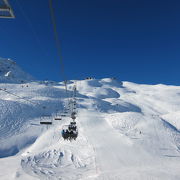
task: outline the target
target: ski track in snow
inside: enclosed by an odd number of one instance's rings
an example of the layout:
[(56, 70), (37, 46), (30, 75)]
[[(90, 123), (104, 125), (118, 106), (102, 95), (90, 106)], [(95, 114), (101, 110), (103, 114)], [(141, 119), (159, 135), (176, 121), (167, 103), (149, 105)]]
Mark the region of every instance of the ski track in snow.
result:
[[(142, 85), (105, 78), (100, 80), (86, 80), (72, 81), (68, 83), (68, 94), (72, 94), (73, 83), (77, 83), (78, 93), (77, 97), (78, 109), (78, 114), (77, 121), (79, 129), (79, 135), (76, 141), (71, 142), (63, 140), (61, 136), (61, 128), (70, 121), (67, 117), (59, 122), (53, 122), (53, 126), (47, 129), (46, 127), (40, 127), (39, 122), (41, 118), (44, 114), (49, 114), (52, 119), (56, 114), (61, 112), (66, 101), (66, 94), (61, 83), (51, 82), (28, 82), (21, 84), (16, 82), (6, 83), (1, 83), (0, 88), (5, 88), (14, 93), (36, 103), (37, 104), (31, 104), (3, 92), (1, 92), (0, 99), (1, 114), (0, 115), (0, 179), (5, 180), (17, 180), (30, 179), (34, 180), (38, 179), (43, 180), (122, 180), (126, 179), (131, 180), (157, 180), (161, 179), (166, 180), (176, 180), (180, 179), (180, 141), (179, 116), (180, 98), (180, 87), (176, 86), (156, 85)], [(47, 106), (46, 110), (42, 110), (42, 106)]]

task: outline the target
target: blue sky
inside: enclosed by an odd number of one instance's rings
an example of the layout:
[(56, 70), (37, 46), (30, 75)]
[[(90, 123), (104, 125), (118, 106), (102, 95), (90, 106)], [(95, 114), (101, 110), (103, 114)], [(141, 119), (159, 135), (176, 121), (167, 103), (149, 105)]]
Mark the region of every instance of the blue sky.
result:
[[(110, 77), (116, 77), (121, 80), (125, 80), (139, 83), (154, 84), (159, 83), (179, 85), (180, 69), (180, 10), (179, 12), (180, 2), (177, 0), (150, 0), (152, 1), (143, 0), (54, 0), (59, 34), (61, 41), (62, 51), (65, 67), (65, 72), (68, 79), (82, 79), (89, 76), (97, 78)], [(14, 59), (23, 69), (39, 79), (49, 79), (59, 81), (63, 80), (60, 73), (60, 65), (56, 50), (48, 5), (48, 0), (9, 0), (17, 18), (12, 20), (0, 19), (0, 57), (6, 57)]]

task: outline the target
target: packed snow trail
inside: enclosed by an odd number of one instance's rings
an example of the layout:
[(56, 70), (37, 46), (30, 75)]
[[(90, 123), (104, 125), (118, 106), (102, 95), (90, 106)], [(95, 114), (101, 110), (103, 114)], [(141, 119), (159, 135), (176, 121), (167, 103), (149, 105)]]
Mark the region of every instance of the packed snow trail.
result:
[(108, 176), (112, 178), (115, 176), (120, 175), (119, 172), (121, 168), (131, 166), (132, 163), (136, 163), (137, 161), (137, 157), (134, 157), (132, 153), (130, 153), (131, 149), (131, 142), (113, 129), (109, 125), (99, 113), (92, 110), (82, 110), (80, 113), (80, 122), (84, 129), (85, 135), (90, 143), (93, 145), (95, 153), (96, 153), (96, 165), (97, 173), (100, 175), (99, 178)]
[[(160, 179), (157, 177), (161, 176), (164, 179), (176, 179), (176, 175), (174, 178), (165, 171), (168, 169), (170, 174), (173, 172), (173, 169), (169, 168), (166, 163), (172, 163), (172, 166), (174, 166), (173, 162), (164, 160), (160, 157), (155, 157), (150, 153), (146, 152), (141, 146), (132, 139), (121, 134), (110, 126), (106, 121), (101, 113), (90, 107), (89, 106), (89, 110), (82, 110), (78, 113), (80, 114), (79, 119), (81, 125), (84, 130), (86, 137), (91, 145), (92, 145), (95, 152), (96, 166), (97, 180), (104, 179), (110, 180), (131, 179), (147, 179), (145, 178), (152, 179)], [(141, 145), (145, 144), (141, 138)]]

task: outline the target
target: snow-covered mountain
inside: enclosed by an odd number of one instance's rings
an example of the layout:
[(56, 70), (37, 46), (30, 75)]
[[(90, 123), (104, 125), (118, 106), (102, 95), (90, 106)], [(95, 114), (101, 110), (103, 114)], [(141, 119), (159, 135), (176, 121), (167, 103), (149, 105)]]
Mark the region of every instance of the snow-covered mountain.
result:
[[(0, 91), (0, 163), (0, 180), (35, 180), (39, 179), (44, 180), (150, 180), (176, 180), (180, 179), (180, 86), (154, 85), (142, 85), (129, 82), (121, 82), (120, 80), (112, 78), (80, 80), (71, 80), (68, 84), (68, 97), (64, 89), (63, 83), (32, 81), (29, 75), (24, 74), (20, 69), (13, 71), (14, 82), (3, 81), (0, 84), (0, 88), (6, 91)], [(55, 121), (54, 117), (60, 114), (67, 102), (67, 99), (71, 96), (74, 84), (77, 86), (77, 100), (78, 110), (77, 123), (79, 131), (79, 135), (76, 141), (64, 141), (61, 135), (62, 127), (69, 123), (70, 117), (64, 117), (62, 121)], [(52, 121), (53, 125), (49, 127), (41, 126), (39, 122), (45, 118)], [(3, 69), (7, 69), (4, 65), (10, 63), (3, 60)], [(2, 72), (1, 77), (5, 78), (6, 70)], [(20, 83), (19, 79), (26, 79), (26, 81)]]
[(16, 63), (16, 62), (10, 59), (8, 59), (0, 58), (0, 82), (11, 82), (22, 83), (28, 81), (33, 80), (33, 77), (27, 73), (22, 70)]

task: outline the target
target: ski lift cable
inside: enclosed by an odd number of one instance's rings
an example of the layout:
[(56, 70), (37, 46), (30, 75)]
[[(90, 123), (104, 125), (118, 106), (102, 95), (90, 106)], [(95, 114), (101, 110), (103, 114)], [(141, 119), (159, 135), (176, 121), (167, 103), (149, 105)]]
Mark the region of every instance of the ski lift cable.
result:
[(41, 51), (40, 54), (44, 56), (45, 56), (45, 53), (47, 56), (47, 51), (43, 48), (42, 44), (43, 44), (38, 36), (38, 35), (37, 31), (36, 31), (34, 26), (31, 20), (25, 10), (23, 6), (20, 2), (19, 0), (15, 0), (16, 3), (19, 10), (27, 23), (27, 25), (31, 31), (34, 36), (37, 46), (40, 47)]
[[(36, 103), (30, 100), (26, 99), (25, 98), (15, 94), (11, 92), (4, 89), (0, 88), (0, 90), (6, 92), (6, 93), (14, 96), (27, 102), (32, 103), (30, 104), (41, 105), (38, 103)], [(42, 106), (43, 109), (46, 109), (44, 108), (46, 107)]]
[(23, 6), (20, 2), (19, 0), (15, 0), (16, 3), (19, 9), (19, 10), (27, 23), (27, 24), (29, 27), (32, 33), (33, 34), (36, 41), (36, 45), (37, 43), (38, 47), (41, 47), (41, 54), (44, 56), (45, 53), (47, 56), (47, 51), (43, 48), (42, 43), (39, 37), (38, 36), (37, 32), (34, 27), (32, 22), (25, 10)]
[[(32, 103), (30, 104), (41, 105), (38, 103), (36, 103), (27, 99), (25, 99), (25, 98), (10, 92), (4, 89), (0, 88), (0, 90), (6, 92), (6, 93), (14, 96), (27, 102)], [(52, 125), (52, 121), (44, 121), (40, 122), (40, 124), (51, 125)], [(42, 106), (42, 109), (45, 109), (45, 106)], [(40, 107), (41, 107), (41, 106), (40, 105)]]
[(68, 103), (69, 103), (70, 99), (68, 94), (67, 79), (65, 74), (64, 63), (62, 54), (61, 45), (60, 39), (58, 34), (56, 20), (55, 13), (53, 5), (53, 1), (51, 0), (49, 0), (49, 7), (50, 11), (51, 21), (53, 28), (55, 42), (56, 44), (57, 54), (59, 58), (60, 65), (60, 69), (61, 75), (64, 81), (65, 90)]
[(56, 44), (57, 52), (57, 53), (59, 57), (60, 62), (60, 66), (61, 74), (63, 78), (66, 90), (67, 93), (67, 81), (64, 70), (64, 66), (62, 54), (61, 48), (61, 44), (59, 39), (59, 35), (58, 34), (56, 21), (55, 14), (53, 6), (52, 0), (49, 0), (49, 4), (50, 12), (51, 20), (53, 27), (54, 36)]

